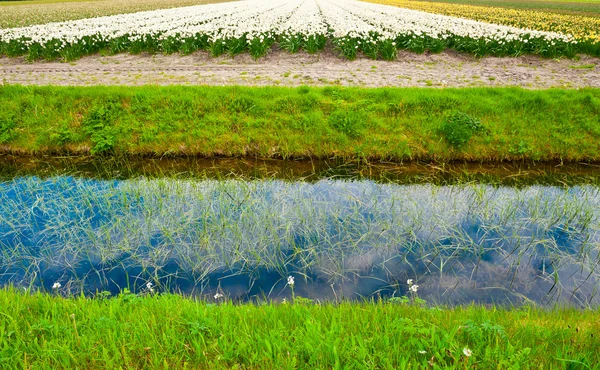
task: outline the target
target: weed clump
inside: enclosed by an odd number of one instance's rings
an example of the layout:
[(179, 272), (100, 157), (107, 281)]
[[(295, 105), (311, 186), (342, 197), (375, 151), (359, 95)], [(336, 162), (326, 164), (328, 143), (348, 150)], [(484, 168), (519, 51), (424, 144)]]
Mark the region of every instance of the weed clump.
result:
[(367, 116), (363, 110), (354, 111), (350, 110), (336, 110), (330, 115), (329, 120), (330, 125), (335, 129), (343, 133), (352, 138), (357, 138), (362, 130), (364, 129)]
[(16, 126), (15, 122), (13, 118), (8, 116), (0, 116), (0, 144), (8, 143), (14, 136), (14, 130)]
[(50, 134), (50, 139), (58, 145), (64, 145), (65, 143), (72, 142), (74, 138), (74, 134), (70, 128), (68, 122), (63, 121), (54, 132)]
[(481, 130), (483, 127), (480, 120), (469, 115), (459, 111), (452, 114), (443, 121), (440, 131), (450, 146), (459, 149), (463, 148), (475, 133)]
[(252, 99), (247, 97), (238, 97), (233, 99), (227, 106), (228, 110), (232, 113), (247, 113), (253, 110), (257, 106), (256, 102)]
[(92, 108), (83, 120), (82, 124), (85, 134), (90, 136), (90, 139), (93, 145), (91, 149), (91, 154), (100, 154), (112, 151), (116, 143), (117, 130), (114, 126), (114, 123), (118, 117), (121, 111), (121, 106), (116, 102), (110, 101), (105, 104), (96, 106)]

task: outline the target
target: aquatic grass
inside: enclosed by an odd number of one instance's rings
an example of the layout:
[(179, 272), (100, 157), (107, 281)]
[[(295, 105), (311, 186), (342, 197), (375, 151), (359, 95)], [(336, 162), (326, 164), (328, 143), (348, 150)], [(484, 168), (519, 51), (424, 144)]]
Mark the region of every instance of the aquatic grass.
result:
[(514, 188), (469, 184), (453, 186), (380, 184), (369, 181), (342, 181), (324, 180), (312, 183), (282, 181), (139, 179), (124, 181), (102, 181), (63, 177), (44, 178), (18, 178), (0, 183), (0, 282), (51, 290), (53, 283), (62, 283), (61, 294), (76, 294), (107, 290), (115, 293), (125, 288), (138, 293), (150, 281), (158, 292), (173, 291), (212, 297), (218, 290), (237, 300), (286, 297), (285, 278), (291, 274), (298, 277), (295, 288), (299, 295), (311, 298), (330, 299), (402, 295), (406, 289), (399, 284), (410, 275), (420, 279), (424, 299), (449, 303), (471, 302), (522, 303), (528, 301), (550, 304), (557, 302), (579, 306), (598, 305), (598, 257), (600, 192), (596, 186), (551, 187), (537, 186)]
[(402, 368), (410, 366), (464, 369), (466, 365), (479, 368), (529, 368), (533, 364), (542, 368), (593, 368), (599, 361), (597, 333), (600, 329), (597, 310), (552, 309), (546, 310), (529, 306), (508, 309), (492, 306), (432, 307), (403, 303), (399, 300), (373, 300), (357, 302), (311, 303), (299, 296), (294, 304), (263, 301), (257, 304), (235, 304), (221, 297), (216, 305), (214, 296), (207, 300), (161, 293), (136, 295), (126, 290), (114, 297), (99, 294), (95, 299), (79, 296), (68, 297), (9, 287), (0, 290), (0, 351), (3, 369), (23, 367), (65, 369), (84, 367), (89, 369), (110, 368), (195, 368), (228, 369), (233, 367), (254, 368)]

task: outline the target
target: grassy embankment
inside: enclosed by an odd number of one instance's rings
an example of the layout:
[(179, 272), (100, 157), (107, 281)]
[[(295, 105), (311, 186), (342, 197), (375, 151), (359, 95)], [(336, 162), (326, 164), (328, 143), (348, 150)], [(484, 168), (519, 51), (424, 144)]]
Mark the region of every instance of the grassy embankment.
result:
[[(468, 368), (491, 369), (502, 368), (587, 369), (597, 368), (600, 361), (599, 345), (600, 312), (565, 309), (545, 310), (527, 307), (512, 310), (472, 306), (455, 308), (428, 308), (391, 302), (324, 304), (305, 303), (252, 305), (212, 304), (172, 295), (141, 296), (126, 294), (111, 299), (65, 298), (38, 293), (32, 294), (7, 288), (0, 291), (0, 365), (3, 369), (40, 368), (66, 369), (125, 368), (177, 369), (184, 368), (259, 368), (263, 369), (314, 368)], [(465, 347), (473, 353), (470, 357), (465, 356)]]
[(142, 155), (252, 156), (279, 158), (316, 158), (408, 160), (468, 160), (477, 161), (526, 160), (549, 161), (600, 161), (600, 89), (530, 91), (519, 89), (410, 89), (313, 88), (171, 87), (25, 87), (4, 85), (0, 90), (0, 152), (38, 155), (54, 153)]

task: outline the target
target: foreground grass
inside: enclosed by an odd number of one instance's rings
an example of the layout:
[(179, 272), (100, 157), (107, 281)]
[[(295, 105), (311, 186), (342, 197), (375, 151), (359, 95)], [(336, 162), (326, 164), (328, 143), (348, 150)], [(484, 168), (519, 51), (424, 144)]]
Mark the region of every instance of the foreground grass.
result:
[[(501, 368), (588, 369), (599, 368), (600, 359), (599, 346), (600, 312), (565, 309), (551, 311), (527, 307), (519, 309), (486, 308), (474, 306), (447, 309), (423, 308), (391, 302), (340, 303), (320, 305), (309, 303), (251, 305), (213, 304), (173, 295), (139, 296), (126, 294), (111, 299), (65, 298), (38, 293), (33, 294), (6, 288), (0, 291), (0, 367), (4, 369), (37, 368), (69, 369), (76, 368), (150, 368), (155, 369), (204, 368), (430, 368)], [(472, 357), (465, 356), (464, 348), (472, 350)]]
[(513, 88), (444, 89), (402, 89), (392, 88), (370, 89), (328, 87), (324, 88), (236, 87), (29, 87), (0, 86), (0, 149), (6, 153), (39, 154), (58, 153), (99, 154), (108, 153), (157, 155), (250, 156), (289, 158), (356, 158), (396, 160), (462, 160), (495, 161), (514, 159), (577, 161), (600, 161), (600, 89), (530, 91)]
[(21, 27), (52, 22), (57, 22), (104, 16), (178, 7), (223, 2), (230, 0), (130, 0), (126, 2), (115, 0), (34, 0), (32, 1), (10, 1), (6, 2), (0, 1), (0, 28)]

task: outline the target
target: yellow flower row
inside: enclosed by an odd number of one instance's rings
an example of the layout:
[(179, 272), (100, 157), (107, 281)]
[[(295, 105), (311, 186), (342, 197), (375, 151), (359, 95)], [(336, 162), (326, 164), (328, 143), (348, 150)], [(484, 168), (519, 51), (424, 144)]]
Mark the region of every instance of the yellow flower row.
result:
[(491, 23), (500, 24), (536, 30), (556, 32), (573, 35), (576, 39), (584, 41), (600, 42), (600, 17), (562, 14), (530, 10), (524, 10), (495, 7), (429, 2), (406, 0), (363, 0), (369, 2), (396, 6), (404, 8), (476, 20)]

